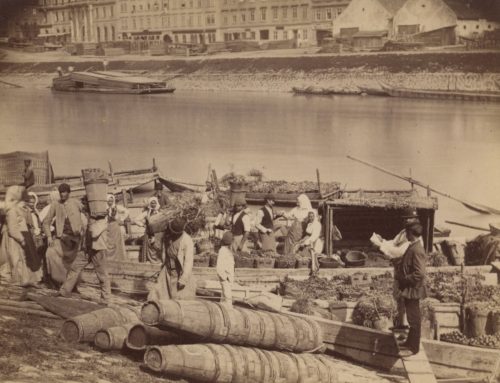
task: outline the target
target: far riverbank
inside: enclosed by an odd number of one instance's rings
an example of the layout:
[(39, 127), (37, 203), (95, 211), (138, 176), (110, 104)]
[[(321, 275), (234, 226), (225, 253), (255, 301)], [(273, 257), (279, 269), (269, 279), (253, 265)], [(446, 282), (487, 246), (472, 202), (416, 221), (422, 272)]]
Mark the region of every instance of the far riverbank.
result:
[[(168, 80), (179, 90), (246, 91), (287, 92), (294, 86), (307, 86), (311, 85), (341, 89), (354, 89), (360, 86), (374, 86), (380, 80), (393, 86), (424, 89), (487, 91), (497, 91), (500, 78), (500, 52), (420, 52), (418, 53), (383, 53), (336, 55), (302, 55), (282, 57), (246, 57), (236, 56), (192, 58), (128, 58), (124, 60), (117, 58), (109, 59), (108, 70), (129, 71)], [(0, 80), (9, 83), (28, 88), (45, 88), (50, 86), (57, 67), (67, 68), (72, 65), (75, 71), (103, 70), (102, 58), (66, 57), (62, 60), (35, 62), (24, 62), (9, 61), (8, 55), (0, 64)], [(3, 83), (0, 86), (5, 87), (10, 85)]]

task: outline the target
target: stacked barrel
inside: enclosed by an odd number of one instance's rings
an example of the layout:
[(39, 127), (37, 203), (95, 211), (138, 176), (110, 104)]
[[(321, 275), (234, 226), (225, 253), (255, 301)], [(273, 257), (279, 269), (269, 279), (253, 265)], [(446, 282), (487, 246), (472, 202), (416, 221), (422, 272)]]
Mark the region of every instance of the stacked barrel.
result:
[(63, 325), (61, 335), (68, 341), (89, 341), (93, 339), (96, 346), (104, 350), (133, 350), (144, 353), (145, 364), (152, 370), (191, 381), (239, 383), (277, 382), (284, 383), (317, 382), (332, 383), (338, 381), (332, 360), (319, 354), (323, 349), (323, 334), (318, 324), (312, 319), (271, 312), (255, 310), (239, 307), (228, 307), (222, 304), (201, 300), (161, 300), (145, 302), (141, 310), (115, 306), (102, 309), (67, 320)]

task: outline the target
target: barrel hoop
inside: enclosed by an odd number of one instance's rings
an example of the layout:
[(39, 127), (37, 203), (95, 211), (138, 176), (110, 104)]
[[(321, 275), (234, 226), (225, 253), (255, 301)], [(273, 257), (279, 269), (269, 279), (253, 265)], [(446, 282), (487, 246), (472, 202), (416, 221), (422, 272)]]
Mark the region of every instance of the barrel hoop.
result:
[[(319, 362), (317, 363), (320, 364), (324, 366), (328, 376), (328, 382), (334, 382), (335, 380), (335, 375), (332, 375), (332, 373), (333, 369), (326, 363), (324, 357), (321, 355), (317, 355), (319, 356), (315, 359)], [(318, 368), (319, 370), (319, 367)]]
[(268, 316), (268, 314), (264, 312), (260, 312), (256, 311), (257, 316), (259, 320), (259, 328), (261, 336), (261, 337), (259, 340), (259, 344), (262, 344), (266, 336), (266, 327), (264, 323), (264, 319), (267, 314)]
[(218, 352), (213, 345), (209, 344), (207, 344), (206, 347), (210, 350), (214, 357), (215, 369), (215, 377), (213, 381), (216, 382), (219, 380), (221, 370), (220, 369), (220, 362), (218, 356)]
[(179, 350), (181, 355), (182, 355), (182, 370), (184, 371), (186, 370), (185, 359), (185, 354), (182, 348), (178, 345), (175, 345), (173, 346)]
[(231, 328), (231, 321), (229, 317), (229, 314), (227, 309), (223, 304), (215, 302), (215, 306), (216, 304), (219, 308), (222, 314), (224, 325), (224, 326), (227, 330), (225, 336), (229, 335)]
[[(275, 341), (274, 345), (279, 348), (288, 350), (288, 348), (285, 348), (284, 345), (282, 347), (280, 337), (277, 335), (281, 332), (278, 331), (278, 328), (282, 328), (284, 327), (282, 322), (278, 315), (274, 315), (270, 314), (271, 320), (273, 321), (275, 330)], [(281, 323), (277, 323), (278, 319), (279, 319)]]
[(298, 318), (290, 318), (292, 323), (293, 331), (294, 329), (295, 339), (296, 339), (295, 344), (293, 348), (293, 350), (296, 350), (298, 347), (301, 339), (301, 333), (299, 330), (298, 322), (299, 322)]
[(273, 361), (271, 357), (271, 353), (268, 351), (262, 350), (262, 352), (266, 358), (269, 362), (271, 381), (275, 381), (281, 376), (282, 366), (281, 366), (279, 358), (277, 356), (276, 358), (278, 361), (278, 366), (279, 371), (276, 371)]
[(248, 341), (250, 335), (250, 331), (251, 331), (249, 318), (247, 313), (246, 310), (236, 307), (233, 308), (233, 309), (240, 313), (243, 318), (244, 322), (244, 326), (247, 331), (246, 332), (245, 337), (245, 341)]
[[(248, 378), (249, 376), (249, 363), (243, 363), (244, 370), (243, 374), (244, 374), (243, 376)], [(236, 354), (237, 353), (241, 358), (241, 354), (243, 349), (239, 347), (232, 347), (232, 348)], [(249, 349), (247, 350), (255, 350), (253, 349), (247, 348)], [(243, 357), (243, 359), (246, 359), (246, 357)], [(230, 345), (229, 347), (231, 347)]]
[[(233, 374), (231, 379), (231, 383), (234, 382), (235, 379), (237, 374), (236, 373), (237, 360), (236, 359), (234, 355), (235, 351), (236, 353), (236, 348), (226, 345), (221, 345), (223, 348), (227, 350), (230, 356), (230, 358), (232, 362), (232, 370)], [(246, 365), (247, 365), (247, 363), (243, 363)]]
[[(179, 308), (180, 317), (179, 319), (179, 323), (184, 324), (184, 313), (183, 308), (181, 304), (178, 300), (174, 300), (174, 301)], [(160, 308), (161, 311), (163, 311), (163, 308)], [(163, 313), (162, 316), (163, 318)]]
[(212, 337), (214, 335), (216, 326), (216, 317), (217, 313), (214, 306), (212, 306), (212, 303), (207, 301), (201, 300), (200, 299), (200, 303), (202, 303), (207, 309), (209, 313), (209, 321), (210, 319), (209, 332), (208, 337)]
[[(299, 356), (293, 353), (288, 353), (287, 355), (291, 357), (295, 362), (296, 366), (299, 376), (301, 376), (299, 367), (300, 361)], [(304, 363), (306, 366), (307, 368), (307, 363)]]
[(321, 330), (318, 324), (313, 320), (309, 318), (303, 318), (308, 324), (311, 328), (313, 333), (314, 339), (314, 344), (316, 344), (320, 343), (321, 346), (323, 344), (323, 340), (321, 334)]
[(254, 348), (256, 349), (254, 349), (257, 354), (258, 357), (260, 361), (261, 377), (263, 378), (265, 375), (265, 361), (262, 356), (263, 352), (262, 350), (258, 349)]

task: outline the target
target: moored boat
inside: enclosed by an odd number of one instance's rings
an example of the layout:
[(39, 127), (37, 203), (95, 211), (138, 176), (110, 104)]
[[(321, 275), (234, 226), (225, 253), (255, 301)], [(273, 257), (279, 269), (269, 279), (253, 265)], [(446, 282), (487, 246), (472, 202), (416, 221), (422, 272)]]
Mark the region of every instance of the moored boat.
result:
[(115, 71), (72, 72), (64, 74), (59, 70), (59, 76), (53, 79), (52, 89), (58, 91), (81, 92), (89, 92), (111, 94), (143, 94), (166, 93), (173, 93), (176, 89), (164, 81), (137, 76)]
[(427, 99), (455, 100), (470, 101), (477, 101), (500, 102), (500, 92), (484, 92), (476, 91), (454, 90), (432, 90), (418, 89), (400, 88), (392, 87), (386, 84), (381, 84), (383, 90), (392, 97), (418, 98)]

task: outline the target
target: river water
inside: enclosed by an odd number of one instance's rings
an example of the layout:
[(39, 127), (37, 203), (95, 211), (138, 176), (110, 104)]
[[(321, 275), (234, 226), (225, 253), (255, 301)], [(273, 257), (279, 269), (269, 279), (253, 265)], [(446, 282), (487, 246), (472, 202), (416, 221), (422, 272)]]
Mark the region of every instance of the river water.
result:
[[(319, 168), (322, 180), (336, 180), (350, 188), (408, 188), (407, 183), (347, 159), (347, 153), (404, 175), (409, 175), (457, 197), (500, 208), (500, 108), (498, 104), (448, 101), (435, 101), (356, 96), (306, 97), (286, 94), (250, 93), (177, 92), (172, 95), (137, 96), (53, 93), (49, 90), (1, 89), (0, 94), (0, 152), (19, 150), (36, 151), (48, 150), (56, 174), (77, 174), (85, 167), (107, 167), (107, 160), (111, 161), (115, 170), (149, 167), (154, 157), (164, 175), (173, 179), (203, 183), (210, 163), (220, 176), (232, 170), (242, 174), (253, 168), (262, 170), (268, 179), (315, 180), (315, 169)], [(439, 198), (438, 223), (448, 219), (487, 227), (488, 222), (500, 221), (500, 217), (479, 215), (450, 200)], [(453, 234), (470, 236), (479, 233), (452, 226)]]

